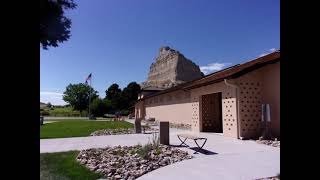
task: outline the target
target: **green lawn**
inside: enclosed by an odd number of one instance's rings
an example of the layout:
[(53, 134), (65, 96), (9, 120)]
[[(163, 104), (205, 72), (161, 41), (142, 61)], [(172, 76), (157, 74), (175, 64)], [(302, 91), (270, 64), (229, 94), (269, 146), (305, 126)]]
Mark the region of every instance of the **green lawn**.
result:
[(70, 152), (52, 153), (46, 153), (40, 154), (40, 179), (43, 180), (95, 180), (101, 177), (102, 177), (102, 175), (92, 172), (85, 167), (79, 164), (76, 160), (76, 156), (78, 155), (79, 151), (68, 151)]
[(51, 138), (55, 138), (76, 137), (80, 137), (87, 136), (91, 133), (97, 130), (104, 129), (128, 128), (134, 128), (133, 124), (123, 121), (119, 122), (109, 121), (98, 121), (78, 120), (61, 120), (58, 122), (50, 123), (40, 126), (40, 139)]

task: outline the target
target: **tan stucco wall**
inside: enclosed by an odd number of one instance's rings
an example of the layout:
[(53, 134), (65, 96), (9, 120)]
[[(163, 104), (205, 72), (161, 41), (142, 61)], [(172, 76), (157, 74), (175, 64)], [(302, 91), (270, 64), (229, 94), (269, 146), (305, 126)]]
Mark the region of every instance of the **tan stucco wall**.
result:
[(154, 117), (156, 120), (157, 121), (169, 121), (170, 123), (179, 124), (191, 124), (191, 103), (184, 103), (182, 104), (178, 104), (166, 105), (150, 107), (146, 107), (146, 114), (147, 114), (146, 118), (150, 117)]
[(228, 86), (226, 86), (224, 82), (219, 82), (221, 83), (212, 84), (207, 86), (203, 86), (199, 88), (193, 89), (191, 92), (192, 103), (194, 110), (193, 108), (192, 121), (192, 127), (193, 131), (198, 131), (196, 132), (202, 131), (202, 117), (201, 96), (207, 94), (222, 92), (222, 112), (223, 130), (223, 134), (224, 136), (233, 137), (237, 138), (237, 118), (235, 89)]
[(170, 123), (179, 124), (186, 124), (191, 125), (191, 111), (190, 92), (182, 91), (183, 90), (179, 90), (171, 93), (163, 94), (165, 95), (160, 95), (155, 97), (149, 98), (145, 101), (146, 113), (146, 119), (151, 118), (155, 118), (156, 121), (169, 121)]
[(261, 106), (263, 104), (270, 104), (271, 112), (271, 123), (272, 127), (271, 131), (276, 133), (274, 135), (278, 136), (280, 132), (280, 62), (275, 64), (271, 64), (246, 74), (240, 77), (235, 79), (236, 83), (240, 87), (239, 92), (240, 102), (239, 103), (240, 108), (239, 115), (241, 123), (240, 126), (241, 132), (241, 136), (245, 138), (252, 138), (257, 137), (261, 135), (261, 119), (262, 115)]
[(280, 61), (276, 64), (267, 66), (263, 71), (264, 75), (262, 79), (262, 102), (266, 104), (270, 104), (271, 118), (271, 130), (274, 136), (280, 137)]
[(239, 114), (241, 137), (246, 138), (251, 138), (260, 136), (261, 114), (261, 83), (262, 85), (261, 78), (261, 71), (257, 70), (244, 75), (239, 78), (235, 79), (239, 88)]

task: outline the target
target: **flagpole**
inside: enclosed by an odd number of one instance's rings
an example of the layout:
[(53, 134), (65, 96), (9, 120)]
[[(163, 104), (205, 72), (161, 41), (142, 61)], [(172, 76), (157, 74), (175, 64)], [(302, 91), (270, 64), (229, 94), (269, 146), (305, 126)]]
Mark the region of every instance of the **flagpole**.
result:
[[(90, 89), (89, 100), (89, 120), (90, 118), (90, 114), (91, 116), (90, 110), (91, 96), (91, 89)], [(90, 86), (89, 84), (90, 88), (91, 88), (92, 88), (92, 83), (91, 85), (92, 79), (92, 74), (91, 72), (90, 82)]]

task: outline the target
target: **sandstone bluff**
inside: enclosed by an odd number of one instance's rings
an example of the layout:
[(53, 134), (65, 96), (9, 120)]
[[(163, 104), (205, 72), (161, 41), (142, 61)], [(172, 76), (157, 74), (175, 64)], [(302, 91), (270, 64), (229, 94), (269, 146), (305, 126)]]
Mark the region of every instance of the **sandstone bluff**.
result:
[(164, 89), (168, 88), (190, 81), (197, 79), (203, 76), (203, 74), (200, 70), (199, 66), (190, 60), (184, 57), (184, 55), (177, 51), (168, 47), (161, 47), (159, 54), (155, 62), (151, 64), (150, 69), (148, 75), (148, 79), (141, 84), (143, 89), (151, 87), (161, 88)]

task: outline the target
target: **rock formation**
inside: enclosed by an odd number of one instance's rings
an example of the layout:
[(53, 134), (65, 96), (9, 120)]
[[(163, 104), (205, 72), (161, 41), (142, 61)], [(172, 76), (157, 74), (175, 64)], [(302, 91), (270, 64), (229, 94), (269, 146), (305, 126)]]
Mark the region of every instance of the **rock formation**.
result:
[(152, 87), (156, 87), (166, 89), (177, 85), (183, 83), (199, 78), (203, 76), (203, 74), (200, 70), (199, 66), (194, 63), (190, 60), (184, 57), (180, 52), (170, 48), (171, 47), (161, 47), (160, 49), (159, 56), (157, 57), (155, 62), (151, 64), (150, 70), (148, 74), (148, 80), (142, 83), (142, 88)]

